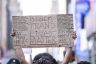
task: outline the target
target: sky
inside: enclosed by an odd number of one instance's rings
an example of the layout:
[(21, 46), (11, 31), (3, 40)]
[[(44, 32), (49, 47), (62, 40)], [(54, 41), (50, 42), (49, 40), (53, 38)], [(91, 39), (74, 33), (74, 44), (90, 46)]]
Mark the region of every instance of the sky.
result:
[(51, 4), (51, 0), (18, 0), (18, 1), (20, 4), (20, 9), (23, 10), (23, 15), (41, 15), (42, 14), (43, 15), (50, 14)]

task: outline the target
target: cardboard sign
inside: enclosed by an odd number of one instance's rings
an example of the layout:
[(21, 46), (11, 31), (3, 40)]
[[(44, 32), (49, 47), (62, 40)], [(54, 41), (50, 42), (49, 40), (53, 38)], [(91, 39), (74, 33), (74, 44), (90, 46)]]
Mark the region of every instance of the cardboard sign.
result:
[(16, 34), (14, 38), (13, 39), (13, 45), (16, 47), (20, 47), (24, 48), (29, 47), (27, 48), (40, 47), (65, 47), (63, 46), (67, 47), (66, 46), (68, 47), (73, 46), (73, 41), (71, 33), (73, 32), (73, 15), (69, 14), (65, 15), (64, 14), (60, 14), (58, 15), (47, 15), (43, 16), (45, 15), (41, 16), (40, 15), (36, 16), (13, 16), (13, 32), (17, 33)]

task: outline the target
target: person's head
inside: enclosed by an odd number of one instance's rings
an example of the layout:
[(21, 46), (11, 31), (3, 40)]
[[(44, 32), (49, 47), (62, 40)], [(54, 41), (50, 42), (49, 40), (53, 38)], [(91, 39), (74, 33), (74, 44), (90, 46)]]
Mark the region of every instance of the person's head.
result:
[(20, 64), (20, 61), (19, 60), (15, 58), (11, 58), (8, 62), (7, 64)]
[(33, 60), (32, 64), (57, 64), (56, 60), (49, 54), (47, 53), (41, 53), (37, 55), (36, 55), (34, 59)]

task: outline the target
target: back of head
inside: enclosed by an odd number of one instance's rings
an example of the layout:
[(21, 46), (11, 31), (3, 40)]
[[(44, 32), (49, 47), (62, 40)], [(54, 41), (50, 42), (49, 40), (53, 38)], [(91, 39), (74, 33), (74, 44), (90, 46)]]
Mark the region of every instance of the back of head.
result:
[(56, 60), (49, 54), (47, 53), (41, 53), (37, 55), (36, 55), (34, 59), (33, 60), (32, 64), (57, 64)]
[(20, 64), (20, 61), (19, 60), (15, 58), (11, 58), (8, 62), (7, 64)]

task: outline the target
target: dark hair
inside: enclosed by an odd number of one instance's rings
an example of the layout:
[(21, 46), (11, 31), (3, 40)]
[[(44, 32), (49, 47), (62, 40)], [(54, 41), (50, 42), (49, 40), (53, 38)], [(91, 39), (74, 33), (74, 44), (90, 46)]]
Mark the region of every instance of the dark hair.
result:
[(7, 64), (20, 64), (20, 61), (19, 60), (15, 58), (11, 58), (8, 62)]
[(41, 53), (37, 55), (36, 55), (34, 59), (33, 60), (32, 64), (57, 64), (56, 60), (49, 54), (47, 53)]

